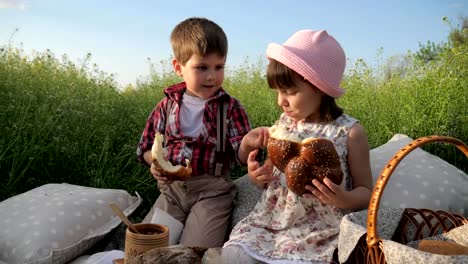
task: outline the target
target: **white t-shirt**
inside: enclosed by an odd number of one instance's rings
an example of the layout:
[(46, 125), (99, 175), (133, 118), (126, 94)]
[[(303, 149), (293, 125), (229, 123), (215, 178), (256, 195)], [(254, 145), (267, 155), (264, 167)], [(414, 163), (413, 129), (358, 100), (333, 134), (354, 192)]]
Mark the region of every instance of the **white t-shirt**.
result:
[(208, 100), (197, 97), (191, 96), (184, 93), (180, 110), (180, 127), (184, 136), (195, 138), (197, 138), (200, 134), (201, 129), (203, 125), (203, 116), (205, 108), (205, 104)]

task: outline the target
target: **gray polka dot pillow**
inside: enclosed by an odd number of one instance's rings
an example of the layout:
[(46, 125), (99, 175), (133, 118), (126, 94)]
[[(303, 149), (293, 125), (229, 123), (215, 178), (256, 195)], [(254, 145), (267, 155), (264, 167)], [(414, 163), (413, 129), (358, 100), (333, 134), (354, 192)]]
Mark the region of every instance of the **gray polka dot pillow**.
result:
[(245, 217), (252, 211), (256, 204), (260, 200), (261, 194), (260, 189), (256, 187), (254, 183), (253, 184), (247, 174), (233, 181), (237, 187), (237, 195), (235, 200), (235, 204), (232, 215), (231, 229), (241, 220)]
[(108, 204), (115, 203), (129, 216), (141, 203), (141, 197), (129, 195), (125, 190), (91, 188), (67, 184), (47, 184), (0, 202), (0, 263), (67, 263), (91, 247), (100, 239), (121, 223), (120, 219), (113, 213)]
[[(392, 174), (385, 188), (379, 208), (425, 208), (435, 210), (441, 210), (468, 215), (468, 175), (442, 159), (419, 148), (410, 152), (398, 165)], [(371, 150), (370, 155), (371, 166), (374, 184), (386, 164), (401, 148), (405, 146), (413, 140), (405, 135), (397, 134), (385, 144)]]

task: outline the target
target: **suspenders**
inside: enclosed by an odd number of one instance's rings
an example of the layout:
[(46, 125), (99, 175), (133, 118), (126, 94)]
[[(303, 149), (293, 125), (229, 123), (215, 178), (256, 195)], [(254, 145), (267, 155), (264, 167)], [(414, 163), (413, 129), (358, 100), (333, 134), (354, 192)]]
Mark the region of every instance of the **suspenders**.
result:
[[(215, 159), (215, 165), (213, 171), (214, 176), (219, 176), (223, 175), (225, 163), (226, 141), (227, 119), (227, 112), (228, 104), (225, 100), (221, 99), (221, 102), (218, 102), (217, 107), (217, 114), (216, 118), (217, 134), (216, 146)], [(166, 127), (167, 129), (168, 121), (169, 117), (172, 106), (174, 102), (172, 100), (168, 100), (168, 104), (166, 107)]]
[(222, 102), (218, 103), (217, 119), (217, 135), (215, 161), (214, 176), (221, 176), (223, 173), (223, 167), (225, 164), (225, 159), (224, 157), (226, 149), (226, 141), (227, 119), (227, 113), (228, 103), (223, 100)]

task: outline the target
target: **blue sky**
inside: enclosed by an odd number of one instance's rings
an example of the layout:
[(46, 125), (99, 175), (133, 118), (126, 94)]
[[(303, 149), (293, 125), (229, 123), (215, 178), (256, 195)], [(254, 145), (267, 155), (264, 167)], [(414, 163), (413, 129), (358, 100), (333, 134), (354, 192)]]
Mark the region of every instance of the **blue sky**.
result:
[(107, 73), (114, 73), (118, 83), (124, 85), (146, 77), (149, 73), (148, 58), (157, 65), (161, 61), (168, 61), (171, 57), (169, 38), (171, 31), (176, 24), (186, 18), (193, 16), (201, 16), (209, 18), (219, 24), (226, 32), (229, 42), (228, 67), (235, 68), (246, 61), (254, 63), (264, 56), (266, 45), (271, 42), (282, 43), (298, 29), (325, 29), (341, 43), (350, 61), (361, 58), (372, 65), (391, 56), (418, 50), (419, 44), (428, 41), (439, 43), (445, 40), (451, 28), (441, 20), (444, 16), (448, 17), (454, 26), (459, 23), (458, 16), (468, 16), (468, 0), (398, 0), (390, 1), (360, 0), (348, 1), (328, 0), (324, 1), (308, 0), (248, 0), (206, 0), (190, 1), (186, 0), (168, 1), (77, 0), (73, 1), (61, 0), (0, 0), (0, 46), (11, 44), (23, 48), (25, 52), (50, 50), (58, 57), (65, 53), (72, 61), (82, 61), (88, 52), (92, 54), (92, 63), (96, 63), (101, 70)]

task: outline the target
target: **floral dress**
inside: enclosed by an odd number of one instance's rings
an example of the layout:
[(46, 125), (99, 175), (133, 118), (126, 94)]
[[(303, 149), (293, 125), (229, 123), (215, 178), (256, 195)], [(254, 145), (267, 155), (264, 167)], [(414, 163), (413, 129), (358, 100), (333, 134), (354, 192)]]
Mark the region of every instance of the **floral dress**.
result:
[[(236, 245), (241, 247), (252, 257), (268, 263), (330, 263), (335, 249), (338, 243), (339, 226), (344, 213), (341, 209), (320, 203), (317, 199), (306, 199), (295, 194), (287, 188), (284, 174), (274, 167), (275, 180), (271, 182), (251, 213), (234, 227), (229, 239), (224, 246)], [(334, 121), (324, 124), (320, 123), (294, 122), (287, 116), (283, 114), (276, 124), (303, 139), (311, 137), (328, 139), (333, 142), (340, 158), (341, 165), (344, 175), (341, 185), (350, 191), (351, 187), (351, 180), (346, 160), (347, 154), (347, 136), (351, 127), (358, 121), (350, 116), (343, 114)]]

